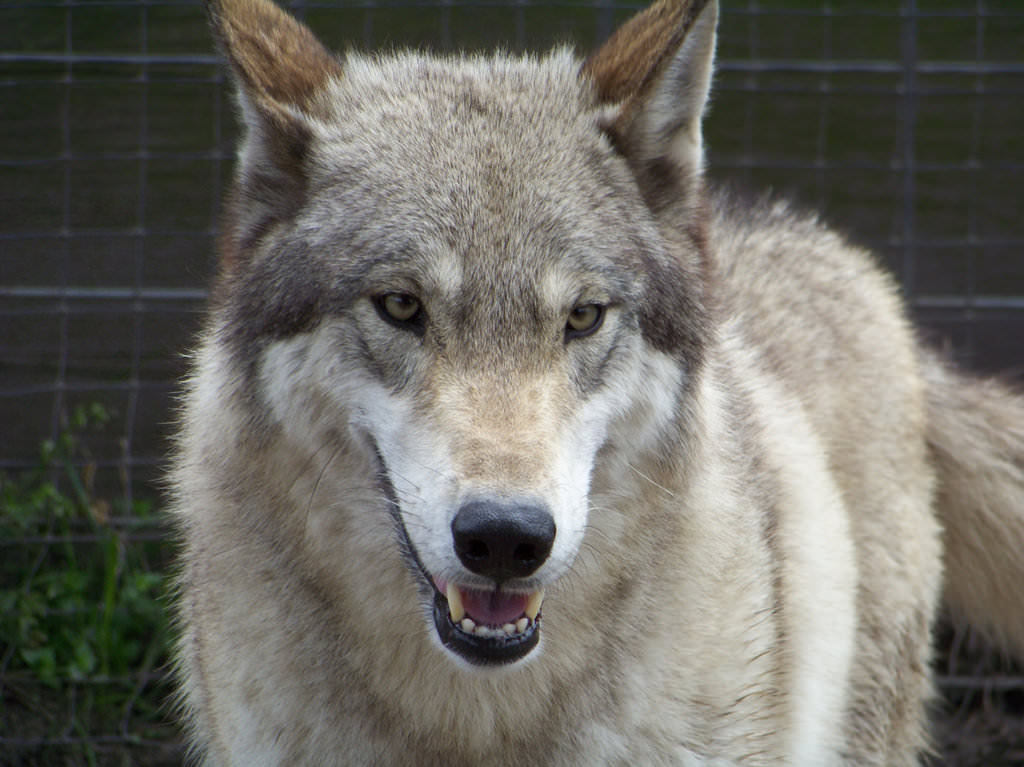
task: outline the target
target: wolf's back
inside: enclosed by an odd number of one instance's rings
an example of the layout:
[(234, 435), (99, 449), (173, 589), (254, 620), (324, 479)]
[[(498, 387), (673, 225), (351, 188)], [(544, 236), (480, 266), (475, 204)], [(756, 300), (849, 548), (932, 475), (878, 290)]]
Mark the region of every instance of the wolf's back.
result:
[(927, 439), (935, 463), (938, 482), (937, 509), (944, 531), (946, 601), (957, 616), (963, 617), (1019, 656), (1024, 657), (1024, 527), (1024, 396), (998, 381), (978, 378), (959, 372), (932, 353), (923, 354), (922, 368), (926, 383), (928, 416)]

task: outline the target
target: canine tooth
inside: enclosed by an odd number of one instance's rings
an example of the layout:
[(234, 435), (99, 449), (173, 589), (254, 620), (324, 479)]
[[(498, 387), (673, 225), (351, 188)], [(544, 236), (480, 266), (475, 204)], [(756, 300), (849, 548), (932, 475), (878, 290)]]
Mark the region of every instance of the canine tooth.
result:
[(484, 637), (487, 636), (491, 636), (493, 633), (489, 627), (485, 625), (480, 625), (475, 628), (473, 633), (478, 636)]
[(465, 616), (465, 610), (462, 601), (461, 595), (457, 587), (453, 583), (448, 583), (446, 589), (446, 598), (448, 602), (452, 622), (457, 624), (461, 622)]
[(536, 619), (538, 613), (539, 613), (545, 594), (544, 590), (540, 589), (532, 594), (530, 596), (525, 609), (525, 614), (531, 621)]
[(522, 617), (516, 622), (515, 626), (515, 630), (519, 633), (523, 633), (529, 625), (530, 621), (527, 617)]
[(473, 633), (476, 627), (475, 621), (467, 617), (461, 621), (460, 626), (462, 630), (466, 633)]
[(502, 626), (502, 630), (508, 635), (513, 635), (516, 631), (516, 626), (511, 623), (507, 623)]

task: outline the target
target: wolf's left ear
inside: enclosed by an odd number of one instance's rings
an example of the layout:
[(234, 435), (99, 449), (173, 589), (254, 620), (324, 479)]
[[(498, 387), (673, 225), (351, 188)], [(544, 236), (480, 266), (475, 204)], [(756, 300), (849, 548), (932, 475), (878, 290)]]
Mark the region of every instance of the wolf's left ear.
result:
[(617, 107), (606, 129), (640, 176), (653, 175), (648, 181), (656, 185), (663, 183), (665, 171), (673, 171), (682, 181), (698, 179), (703, 167), (701, 119), (707, 101), (713, 69), (717, 16), (717, 0), (659, 0), (630, 19), (598, 50), (585, 61), (580, 74), (590, 79), (600, 102)]

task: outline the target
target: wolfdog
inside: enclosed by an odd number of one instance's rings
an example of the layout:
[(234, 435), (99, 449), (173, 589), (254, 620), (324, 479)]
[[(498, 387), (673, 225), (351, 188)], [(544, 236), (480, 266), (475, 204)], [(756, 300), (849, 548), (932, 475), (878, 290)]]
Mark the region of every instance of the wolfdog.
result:
[(182, 551), (177, 604), (177, 670), (193, 758), (213, 765), (913, 765), (926, 755), (931, 625), (940, 600), (1018, 652), (1024, 648), (1024, 399), (1005, 384), (972, 378), (918, 344), (892, 281), (865, 251), (780, 201), (743, 202), (711, 189), (704, 177), (701, 121), (712, 75), (717, 17), (716, 0), (660, 0), (631, 19), (588, 59), (561, 48), (542, 56), (334, 55), (270, 0), (209, 0), (212, 28), (237, 84), (245, 133), (220, 241), (222, 265), (184, 396), (171, 482)]

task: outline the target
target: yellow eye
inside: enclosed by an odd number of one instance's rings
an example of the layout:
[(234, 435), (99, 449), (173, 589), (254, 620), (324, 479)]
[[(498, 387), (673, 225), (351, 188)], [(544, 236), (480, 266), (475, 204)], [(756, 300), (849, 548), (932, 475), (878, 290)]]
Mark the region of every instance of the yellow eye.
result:
[(573, 308), (569, 315), (566, 326), (566, 338), (574, 338), (584, 336), (596, 331), (601, 325), (604, 314), (604, 306), (597, 304), (583, 304)]
[(384, 318), (397, 323), (405, 324), (414, 322), (419, 316), (421, 311), (420, 301), (412, 295), (403, 293), (387, 293), (377, 297), (376, 302), (379, 311)]

